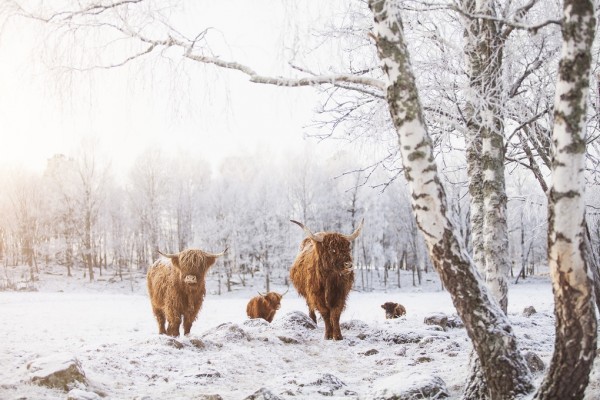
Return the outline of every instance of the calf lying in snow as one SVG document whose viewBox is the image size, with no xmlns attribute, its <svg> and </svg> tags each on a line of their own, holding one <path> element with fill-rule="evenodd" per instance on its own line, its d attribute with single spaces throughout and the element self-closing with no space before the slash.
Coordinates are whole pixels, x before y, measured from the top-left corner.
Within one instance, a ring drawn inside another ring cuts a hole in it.
<svg viewBox="0 0 600 400">
<path fill-rule="evenodd" d="M 389 319 L 398 318 L 406 314 L 406 310 L 405 307 L 397 303 L 391 302 L 387 302 L 380 306 L 385 310 L 386 318 L 387 319 Z"/>
<path fill-rule="evenodd" d="M 254 297 L 247 303 L 247 314 L 249 318 L 260 318 L 264 319 L 270 323 L 273 319 L 276 312 L 280 307 L 281 299 L 286 292 L 282 294 L 274 292 L 269 292 L 262 295 L 259 291 L 259 296 Z"/>
</svg>

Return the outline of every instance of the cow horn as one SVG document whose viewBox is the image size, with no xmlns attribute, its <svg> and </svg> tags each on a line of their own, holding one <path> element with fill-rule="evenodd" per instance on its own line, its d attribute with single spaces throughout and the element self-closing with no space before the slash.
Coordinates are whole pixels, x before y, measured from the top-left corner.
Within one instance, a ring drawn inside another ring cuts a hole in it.
<svg viewBox="0 0 600 400">
<path fill-rule="evenodd" d="M 224 255 L 227 251 L 228 249 L 226 246 L 225 250 L 220 253 L 212 254 L 214 253 L 206 253 L 208 256 L 217 258 Z"/>
<path fill-rule="evenodd" d="M 157 250 L 158 253 L 163 256 L 171 259 L 176 258 L 180 255 L 178 253 L 174 254 L 168 254 L 164 253 L 159 250 Z"/>
<path fill-rule="evenodd" d="M 317 242 L 322 242 L 323 240 L 323 238 L 318 236 L 314 234 L 305 226 L 301 223 L 297 221 L 293 220 L 290 220 L 291 222 L 296 224 L 300 226 L 304 231 L 309 238 Z"/>
<path fill-rule="evenodd" d="M 358 237 L 360 233 L 363 226 L 364 220 L 364 218 L 363 218 L 360 223 L 359 225 L 353 233 L 349 235 L 343 235 L 347 240 L 352 241 Z"/>
<path fill-rule="evenodd" d="M 262 294 L 261 292 L 257 291 L 258 294 L 262 297 L 263 297 L 267 294 Z"/>
<path fill-rule="evenodd" d="M 287 289 L 284 293 L 281 294 L 282 298 L 287 292 L 288 294 L 289 289 L 289 285 Z"/>
</svg>

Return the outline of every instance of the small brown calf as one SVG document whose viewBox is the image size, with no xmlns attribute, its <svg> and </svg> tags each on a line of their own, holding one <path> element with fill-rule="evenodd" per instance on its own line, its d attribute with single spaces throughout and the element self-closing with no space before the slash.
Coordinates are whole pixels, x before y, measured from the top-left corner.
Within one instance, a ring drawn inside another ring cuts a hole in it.
<svg viewBox="0 0 600 400">
<path fill-rule="evenodd" d="M 260 318 L 264 319 L 270 323 L 273 319 L 277 310 L 281 307 L 281 299 L 286 292 L 282 294 L 274 292 L 269 292 L 262 295 L 259 291 L 259 296 L 255 296 L 248 302 L 246 311 L 249 318 L 253 319 L 256 318 Z"/>
<path fill-rule="evenodd" d="M 405 307 L 400 304 L 392 302 L 387 302 L 380 306 L 385 310 L 386 318 L 387 319 L 389 319 L 398 318 L 404 315 L 406 315 L 406 311 Z"/>
</svg>

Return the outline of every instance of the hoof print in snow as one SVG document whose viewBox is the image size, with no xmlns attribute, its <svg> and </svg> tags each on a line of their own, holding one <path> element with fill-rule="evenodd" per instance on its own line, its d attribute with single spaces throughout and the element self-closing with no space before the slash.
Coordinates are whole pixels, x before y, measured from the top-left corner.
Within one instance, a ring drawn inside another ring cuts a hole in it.
<svg viewBox="0 0 600 400">
<path fill-rule="evenodd" d="M 455 315 L 451 315 L 453 316 L 448 317 L 447 323 L 447 327 L 450 328 L 464 328 L 464 324 L 459 316 Z"/>
<path fill-rule="evenodd" d="M 67 400 L 100 400 L 103 398 L 95 392 L 91 392 L 79 389 L 73 389 L 68 393 L 67 398 Z"/>
<path fill-rule="evenodd" d="M 426 375 L 419 373 L 413 373 L 407 376 L 402 374 L 393 375 L 379 380 L 374 383 L 374 392 L 370 398 L 377 400 L 403 400 L 426 399 L 437 399 L 449 397 L 445 382 L 440 377 Z"/>
<path fill-rule="evenodd" d="M 375 349 L 370 349 L 365 352 L 361 353 L 358 354 L 360 355 L 369 356 L 374 355 L 379 353 L 379 351 Z"/>
<path fill-rule="evenodd" d="M 177 340 L 173 338 L 168 338 L 165 343 L 167 346 L 172 347 L 177 349 L 181 349 L 185 346 L 182 343 Z"/>
<path fill-rule="evenodd" d="M 417 364 L 428 363 L 433 361 L 433 358 L 432 358 L 428 356 L 422 356 L 417 358 L 416 357 L 415 361 Z"/>
<path fill-rule="evenodd" d="M 282 398 L 274 394 L 269 390 L 265 388 L 262 388 L 258 390 L 258 391 L 247 397 L 243 400 L 283 400 Z"/>
<path fill-rule="evenodd" d="M 528 317 L 529 317 L 532 315 L 537 313 L 537 312 L 533 306 L 527 306 L 523 311 L 523 316 Z"/>
<path fill-rule="evenodd" d="M 217 342 L 232 342 L 249 341 L 250 339 L 246 331 L 236 324 L 232 323 L 224 323 L 204 333 L 203 338 L 211 340 Z"/>
<path fill-rule="evenodd" d="M 436 313 L 428 315 L 424 319 L 424 323 L 427 325 L 437 326 L 441 327 L 444 331 L 447 329 L 448 323 L 448 318 L 445 314 L 441 313 Z"/>
<path fill-rule="evenodd" d="M 535 353 L 530 351 L 529 351 L 525 353 L 524 357 L 531 371 L 535 373 L 544 371 L 545 367 L 545 365 L 541 358 Z"/>
<path fill-rule="evenodd" d="M 50 388 L 60 389 L 66 392 L 78 383 L 87 384 L 86 376 L 82 369 L 80 362 L 73 355 L 65 353 L 60 353 L 51 356 L 40 358 L 31 362 L 27 365 L 31 381 L 36 384 Z"/>
<path fill-rule="evenodd" d="M 365 331 L 370 329 L 369 325 L 366 323 L 362 321 L 358 320 L 351 320 L 344 322 L 340 323 L 340 327 L 343 331 L 344 330 Z"/>
<path fill-rule="evenodd" d="M 427 336 L 422 338 L 419 342 L 419 347 L 422 348 L 426 347 L 431 344 L 437 341 L 442 340 L 446 341 L 446 337 L 442 336 Z"/>
<path fill-rule="evenodd" d="M 249 327 L 266 327 L 270 326 L 270 323 L 265 320 L 261 318 L 252 318 L 254 319 L 249 319 L 243 322 L 243 325 Z"/>
<path fill-rule="evenodd" d="M 313 386 L 317 388 L 316 392 L 322 395 L 327 396 L 333 396 L 334 392 L 347 385 L 338 378 L 331 374 L 325 373 L 317 375 L 315 378 L 309 380 L 309 382 L 305 383 L 305 386 Z"/>
<path fill-rule="evenodd" d="M 300 344 L 300 341 L 294 338 L 289 337 L 285 336 L 278 336 L 278 337 L 283 343 L 290 344 Z"/>
<path fill-rule="evenodd" d="M 194 347 L 202 350 L 206 348 L 206 346 L 202 340 L 195 338 L 194 339 L 190 339 L 190 344 Z"/>
<path fill-rule="evenodd" d="M 317 328 L 316 324 L 312 321 L 308 315 L 302 312 L 298 311 L 294 311 L 286 314 L 281 318 L 272 324 L 286 329 L 295 330 L 299 327 L 301 328 L 313 330 Z"/>
</svg>

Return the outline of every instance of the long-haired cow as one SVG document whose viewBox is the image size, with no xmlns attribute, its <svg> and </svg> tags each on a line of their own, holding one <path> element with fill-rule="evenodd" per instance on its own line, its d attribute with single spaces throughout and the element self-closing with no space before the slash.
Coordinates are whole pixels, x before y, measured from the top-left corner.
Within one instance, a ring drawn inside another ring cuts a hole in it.
<svg viewBox="0 0 600 400">
<path fill-rule="evenodd" d="M 277 310 L 281 307 L 281 300 L 287 291 L 282 294 L 275 292 L 269 292 L 262 295 L 259 291 L 259 296 L 255 296 L 248 302 L 246 311 L 249 318 L 253 319 L 256 318 L 261 318 L 271 323 Z"/>
<path fill-rule="evenodd" d="M 226 250 L 218 254 L 212 254 L 196 249 L 188 249 L 179 253 L 173 254 L 165 254 L 158 252 L 169 260 L 159 259 L 149 269 L 147 275 L 147 284 L 153 312 L 157 320 L 160 334 L 166 334 L 172 336 L 179 336 L 180 325 L 183 319 L 184 335 L 188 335 L 202 305 L 206 291 L 205 284 L 205 276 L 207 271 L 215 262 L 217 258 L 225 254 Z M 168 327 L 164 328 L 167 321 Z"/>
<path fill-rule="evenodd" d="M 307 237 L 303 240 L 298 254 L 290 270 L 290 278 L 299 294 L 306 299 L 310 318 L 316 323 L 315 310 L 319 312 L 325 322 L 325 339 L 342 340 L 342 336 L 339 324 L 341 314 L 345 307 L 346 301 L 354 281 L 354 275 L 351 252 L 351 242 L 359 236 L 364 220 L 352 234 L 346 235 L 334 232 L 321 232 L 314 234 L 300 222 L 290 220 L 303 229 Z"/>
</svg>

